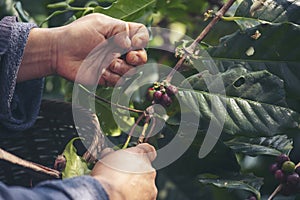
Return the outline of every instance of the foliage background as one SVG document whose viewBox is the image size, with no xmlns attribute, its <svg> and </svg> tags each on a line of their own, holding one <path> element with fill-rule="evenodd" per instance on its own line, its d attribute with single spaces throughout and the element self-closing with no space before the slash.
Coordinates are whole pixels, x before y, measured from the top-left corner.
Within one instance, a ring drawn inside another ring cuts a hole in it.
<svg viewBox="0 0 300 200">
<path fill-rule="evenodd" d="M 157 185 L 159 189 L 159 199 L 171 200 L 208 199 L 246 199 L 251 193 L 238 190 L 219 188 L 199 182 L 199 174 L 211 173 L 230 177 L 232 172 L 253 173 L 259 177 L 264 177 L 264 184 L 261 189 L 261 193 L 266 196 L 272 192 L 277 184 L 268 171 L 268 166 L 273 162 L 274 156 L 260 154 L 251 147 L 252 156 L 247 149 L 243 151 L 236 145 L 236 141 L 229 137 L 226 144 L 220 142 L 210 155 L 201 161 L 198 157 L 199 147 L 203 138 L 203 134 L 199 134 L 191 147 L 182 157 L 170 166 L 158 171 Z M 281 71 L 273 67 L 267 68 L 254 62 L 247 62 L 239 68 L 230 68 L 235 63 L 231 60 L 225 61 L 221 58 L 231 58 L 243 61 L 244 52 L 249 45 L 243 38 L 243 34 L 250 30 L 244 29 L 239 36 L 233 35 L 250 21 L 242 21 L 233 20 L 227 21 L 223 20 L 218 23 L 205 39 L 204 43 L 216 46 L 211 49 L 211 53 L 222 66 L 224 80 L 228 81 L 228 85 L 233 84 L 233 77 L 248 74 L 252 77 L 264 77 L 265 79 L 258 78 L 258 81 L 265 81 L 262 85 L 266 87 L 266 91 L 271 91 L 271 96 L 263 100 L 253 99 L 281 105 L 287 103 L 289 107 L 298 112 L 300 111 L 298 102 L 299 88 L 295 86 L 299 79 L 297 66 L 299 62 L 299 56 L 288 68 L 296 75 L 295 82 L 282 89 L 280 80 L 284 80 L 287 85 L 289 78 L 285 71 Z M 134 20 L 147 25 L 163 27 L 175 30 L 194 38 L 199 34 L 209 21 L 204 21 L 204 13 L 209 9 L 217 10 L 223 2 L 214 0 L 208 1 L 201 0 L 197 1 L 187 0 L 157 0 L 154 10 L 149 9 L 140 17 Z M 72 83 L 58 77 L 54 76 L 46 79 L 44 98 L 54 98 L 69 101 L 72 87 Z M 39 24 L 56 9 L 47 9 L 47 5 L 58 1 L 42 0 L 33 2 L 28 0 L 22 0 L 22 5 L 34 22 Z M 273 30 L 278 34 L 267 33 L 270 39 L 269 46 L 262 48 L 264 52 L 258 54 L 260 58 L 255 58 L 254 61 L 261 60 L 265 57 L 272 59 L 272 55 L 268 55 L 268 48 L 277 48 L 281 42 L 285 43 L 290 41 L 280 41 L 285 37 L 293 37 L 292 43 L 299 45 L 299 36 L 286 33 L 289 25 L 285 24 Z M 158 52 L 150 49 L 148 52 L 149 58 L 171 66 L 177 61 L 172 54 Z M 63 25 L 72 14 L 66 13 L 54 17 L 46 23 L 42 27 L 53 27 Z M 294 148 L 291 154 L 292 159 L 296 162 L 300 161 L 298 152 L 299 136 L 295 136 L 297 132 L 289 132 L 289 137 L 293 138 Z M 282 49 L 281 60 L 273 60 L 273 65 L 286 61 L 293 50 L 297 52 L 297 47 L 290 42 L 287 46 L 292 49 Z M 12 10 L 13 1 L 0 0 L 1 17 L 16 11 Z M 207 89 L 200 80 L 190 77 L 189 81 L 194 84 L 195 88 L 201 92 Z M 119 135 L 121 130 L 111 125 L 101 127 L 111 134 Z M 258 91 L 252 91 L 254 96 L 245 96 L 241 93 L 231 95 L 247 99 L 256 98 Z M 246 0 L 234 5 L 228 13 L 229 17 L 233 14 L 239 3 L 252 3 Z M 276 141 L 288 142 L 286 136 L 278 136 L 274 133 Z M 82 8 L 88 1 L 80 0 L 73 4 Z M 173 136 L 165 134 L 165 140 L 158 140 L 161 146 Z M 109 89 L 100 87 L 102 95 L 109 96 Z M 253 74 L 252 71 L 259 71 L 266 68 L 267 72 Z M 187 76 L 193 73 L 187 65 L 186 72 Z M 237 148 L 237 155 L 227 145 Z M 157 38 L 153 42 L 159 43 L 165 38 Z M 172 128 L 171 124 L 165 131 L 172 133 Z M 99 105 L 102 115 L 106 108 Z M 223 45 L 225 40 L 229 46 L 226 50 Z M 109 1 L 95 1 L 99 3 L 109 3 Z M 297 19 L 298 12 L 292 18 Z M 122 140 L 122 135 L 115 138 Z M 228 36 L 220 42 L 223 36 Z M 289 98 L 285 99 L 285 92 Z M 260 142 L 266 138 L 259 138 Z M 278 144 L 275 149 L 280 150 Z M 107 109 L 105 114 L 110 115 Z M 288 199 L 297 199 L 294 196 Z M 263 25 L 260 30 L 264 32 Z M 242 138 L 237 138 L 239 143 Z M 271 16 L 265 16 L 268 20 Z M 290 62 L 284 62 L 286 64 L 290 65 Z M 244 11 L 240 10 L 241 16 Z M 293 22 L 299 24 L 298 20 Z M 278 97 L 273 95 L 279 93 Z M 282 151 L 286 150 L 284 145 Z M 250 83 L 250 87 L 255 85 Z M 281 30 L 282 34 L 277 33 Z"/>
</svg>

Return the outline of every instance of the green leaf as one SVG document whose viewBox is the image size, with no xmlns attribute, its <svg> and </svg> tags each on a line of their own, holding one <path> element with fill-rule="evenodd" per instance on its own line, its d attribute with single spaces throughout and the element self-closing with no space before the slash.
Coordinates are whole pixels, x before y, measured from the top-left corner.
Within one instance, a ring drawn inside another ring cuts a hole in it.
<svg viewBox="0 0 300 200">
<path fill-rule="evenodd" d="M 29 17 L 24 10 L 22 6 L 22 3 L 19 1 L 17 1 L 14 5 L 14 7 L 22 21 L 25 22 L 29 22 L 30 18 L 29 20 Z"/>
<path fill-rule="evenodd" d="M 244 0 L 240 5 L 237 10 L 234 16 L 249 17 L 264 20 L 271 22 L 288 22 L 286 21 L 293 22 L 299 24 L 300 22 L 300 8 L 299 1 L 297 0 L 288 0 L 290 1 L 282 0 L 254 0 L 256 1 L 248 0 Z"/>
<path fill-rule="evenodd" d="M 65 155 L 66 161 L 66 166 L 64 170 L 62 172 L 62 177 L 63 179 L 77 176 L 85 175 L 90 173 L 90 169 L 88 167 L 88 163 L 81 157 L 77 155 L 77 151 L 73 144 L 74 141 L 81 138 L 76 137 L 78 138 L 73 138 L 66 146 L 64 151 L 63 152 L 64 157 Z"/>
<path fill-rule="evenodd" d="M 208 92 L 184 89 L 180 89 L 178 96 L 180 102 L 186 105 L 189 109 L 189 111 L 193 111 L 196 116 L 200 118 L 200 128 L 207 127 L 210 121 L 217 122 L 217 125 L 222 127 L 225 133 L 236 135 L 241 135 L 249 137 L 268 136 L 273 136 L 273 135 L 286 133 L 293 129 L 299 129 L 299 125 L 300 115 L 296 112 L 288 108 L 280 106 L 250 100 L 237 97 L 229 97 L 224 95 L 209 93 Z M 216 108 L 214 114 L 211 110 L 212 105 Z M 219 116 L 225 116 L 224 124 L 222 124 L 222 118 Z"/>
<path fill-rule="evenodd" d="M 238 31 L 230 35 L 226 36 L 222 38 L 219 45 L 208 49 L 211 56 L 216 59 L 232 59 L 246 61 L 275 62 L 273 61 L 290 62 L 300 62 L 300 48 L 298 44 L 300 43 L 300 26 L 292 23 L 283 23 L 281 24 L 262 24 L 246 30 L 244 31 Z M 260 35 L 257 39 L 256 35 Z"/>
<path fill-rule="evenodd" d="M 125 132 L 129 130 L 134 123 L 134 118 L 126 115 L 127 113 L 120 109 L 115 109 L 115 110 L 114 114 L 111 107 L 112 106 L 108 104 L 97 100 L 96 103 L 96 112 L 99 119 L 100 125 L 105 134 L 111 136 L 119 136 L 122 132 L 123 131 Z M 102 87 L 104 88 L 98 88 L 97 90 L 97 94 L 103 98 L 108 100 L 110 101 L 113 90 L 116 90 L 116 88 L 106 88 Z"/>
<path fill-rule="evenodd" d="M 232 68 L 237 66 L 241 66 L 246 69 L 250 71 L 257 71 L 266 70 L 271 73 L 277 76 L 282 80 L 283 80 L 286 99 L 289 108 L 300 112 L 300 102 L 299 104 L 300 96 L 300 77 L 299 64 L 296 62 L 250 62 L 236 61 L 224 60 L 220 60 L 217 65 L 219 67 L 219 71 L 224 72 Z M 278 93 L 282 93 L 278 87 Z M 274 90 L 273 93 L 277 93 Z"/>
<path fill-rule="evenodd" d="M 292 148 L 293 140 L 288 138 L 286 135 L 275 135 L 277 136 L 269 137 L 258 137 L 254 138 L 242 137 L 237 137 L 229 141 L 225 142 L 225 144 L 231 148 L 234 152 L 246 154 L 251 156 L 264 155 L 271 155 L 275 156 L 279 155 L 283 153 L 288 155 Z"/>
<path fill-rule="evenodd" d="M 102 13 L 110 16 L 116 18 L 124 20 L 131 21 L 136 19 L 142 16 L 147 10 L 148 9 L 152 9 L 155 4 L 156 0 L 137 0 L 133 2 L 130 0 L 120 0 L 113 3 L 112 4 L 109 8 L 105 8 L 100 6 L 95 7 L 94 12 L 97 13 Z"/>
<path fill-rule="evenodd" d="M 204 184 L 212 184 L 218 187 L 226 188 L 231 189 L 244 190 L 249 191 L 256 195 L 256 196 L 258 200 L 262 197 L 261 196 L 259 191 L 263 183 L 263 179 L 255 176 L 253 175 L 241 175 L 233 176 L 229 178 L 211 178 L 217 176 L 210 174 L 207 175 L 201 175 L 199 178 L 199 182 L 200 182 Z"/>
<path fill-rule="evenodd" d="M 230 67 L 226 69 L 223 73 L 217 74 L 211 74 L 207 70 L 195 75 L 188 77 L 182 85 L 185 85 L 187 81 L 195 90 L 209 92 L 208 88 L 212 88 L 215 85 L 220 83 L 217 80 L 220 75 L 226 91 L 226 95 L 230 97 L 239 97 L 243 99 L 283 106 L 287 106 L 285 99 L 285 92 L 283 82 L 280 78 L 272 74 L 266 70 L 254 71 L 254 72 L 249 70 L 242 65 L 237 64 Z"/>
</svg>

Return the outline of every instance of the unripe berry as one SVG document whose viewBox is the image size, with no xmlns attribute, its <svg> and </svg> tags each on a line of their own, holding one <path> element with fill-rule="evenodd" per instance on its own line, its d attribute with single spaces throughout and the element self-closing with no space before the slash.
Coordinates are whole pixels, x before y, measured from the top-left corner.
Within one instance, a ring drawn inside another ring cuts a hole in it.
<svg viewBox="0 0 300 200">
<path fill-rule="evenodd" d="M 286 154 L 283 154 L 279 155 L 276 159 L 276 163 L 277 161 L 279 168 L 285 161 L 289 161 L 290 160 L 288 156 Z"/>
<path fill-rule="evenodd" d="M 281 169 L 286 173 L 293 173 L 295 170 L 295 163 L 291 161 L 285 161 L 282 165 Z"/>
<path fill-rule="evenodd" d="M 154 100 L 153 99 L 153 96 L 155 92 L 154 88 L 152 87 L 148 89 L 147 95 L 147 99 L 150 101 Z"/>
<path fill-rule="evenodd" d="M 291 185 L 297 185 L 299 181 L 299 179 L 300 179 L 298 174 L 294 172 L 294 173 L 287 176 L 287 183 Z"/>
<path fill-rule="evenodd" d="M 168 96 L 169 95 L 165 93 L 165 94 L 162 95 L 162 104 L 167 107 L 171 105 L 172 103 L 172 99 Z"/>
<path fill-rule="evenodd" d="M 173 85 L 169 85 L 166 89 L 166 93 L 170 96 L 173 96 L 177 94 L 178 92 L 178 88 L 177 87 Z"/>
<path fill-rule="evenodd" d="M 162 96 L 163 93 L 161 91 L 158 91 L 154 92 L 153 96 L 155 103 L 160 103 Z"/>
<path fill-rule="evenodd" d="M 273 174 L 279 169 L 281 168 L 279 168 L 277 163 L 273 163 L 270 167 L 269 169 L 272 174 Z"/>
<path fill-rule="evenodd" d="M 283 171 L 279 169 L 279 170 L 276 171 L 274 175 L 276 180 L 278 180 L 278 181 L 283 183 L 284 182 L 286 181 L 286 177 Z"/>
</svg>

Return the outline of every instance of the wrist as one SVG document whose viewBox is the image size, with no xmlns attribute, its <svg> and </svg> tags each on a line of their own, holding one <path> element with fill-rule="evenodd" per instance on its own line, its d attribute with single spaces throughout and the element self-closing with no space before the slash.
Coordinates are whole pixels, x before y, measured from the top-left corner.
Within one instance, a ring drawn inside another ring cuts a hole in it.
<svg viewBox="0 0 300 200">
<path fill-rule="evenodd" d="M 54 33 L 51 29 L 47 28 L 33 28 L 30 32 L 28 38 L 24 51 L 22 61 L 19 69 L 17 81 L 24 81 L 37 78 L 40 78 L 54 73 L 52 65 L 53 65 L 53 60 L 55 56 L 55 52 Z"/>
<path fill-rule="evenodd" d="M 111 184 L 107 180 L 100 176 L 93 176 L 93 178 L 94 178 L 99 182 L 100 182 L 101 185 L 104 189 L 109 197 L 110 200 L 126 200 L 125 196 L 123 195 L 122 194 L 118 188 L 116 188 Z"/>
</svg>

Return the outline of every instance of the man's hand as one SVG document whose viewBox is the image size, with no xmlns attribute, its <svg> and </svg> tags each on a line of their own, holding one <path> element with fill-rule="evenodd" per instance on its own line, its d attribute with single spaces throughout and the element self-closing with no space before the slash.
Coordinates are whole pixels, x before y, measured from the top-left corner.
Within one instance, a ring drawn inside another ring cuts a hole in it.
<svg viewBox="0 0 300 200">
<path fill-rule="evenodd" d="M 151 162 L 155 159 L 156 155 L 155 148 L 148 144 L 140 144 L 138 146 L 126 149 L 113 152 L 106 153 L 100 160 L 96 165 L 93 170 L 91 175 L 99 181 L 104 188 L 108 194 L 111 200 L 155 200 L 157 195 L 157 189 L 155 185 L 155 178 L 156 174 L 155 169 L 151 166 Z"/>
<path fill-rule="evenodd" d="M 144 25 L 137 23 L 126 22 L 101 14 L 90 14 L 79 19 L 68 25 L 56 28 L 35 28 L 30 31 L 28 41 L 25 48 L 24 55 L 18 76 L 18 81 L 22 81 L 53 74 L 57 74 L 70 80 L 79 82 L 83 84 L 97 84 L 98 77 L 101 77 L 98 83 L 104 85 L 110 86 L 115 85 L 121 76 L 136 66 L 146 63 L 147 59 L 146 53 L 143 49 L 148 42 L 149 38 L 148 31 Z M 125 60 L 119 57 L 123 52 L 128 52 Z"/>
</svg>

